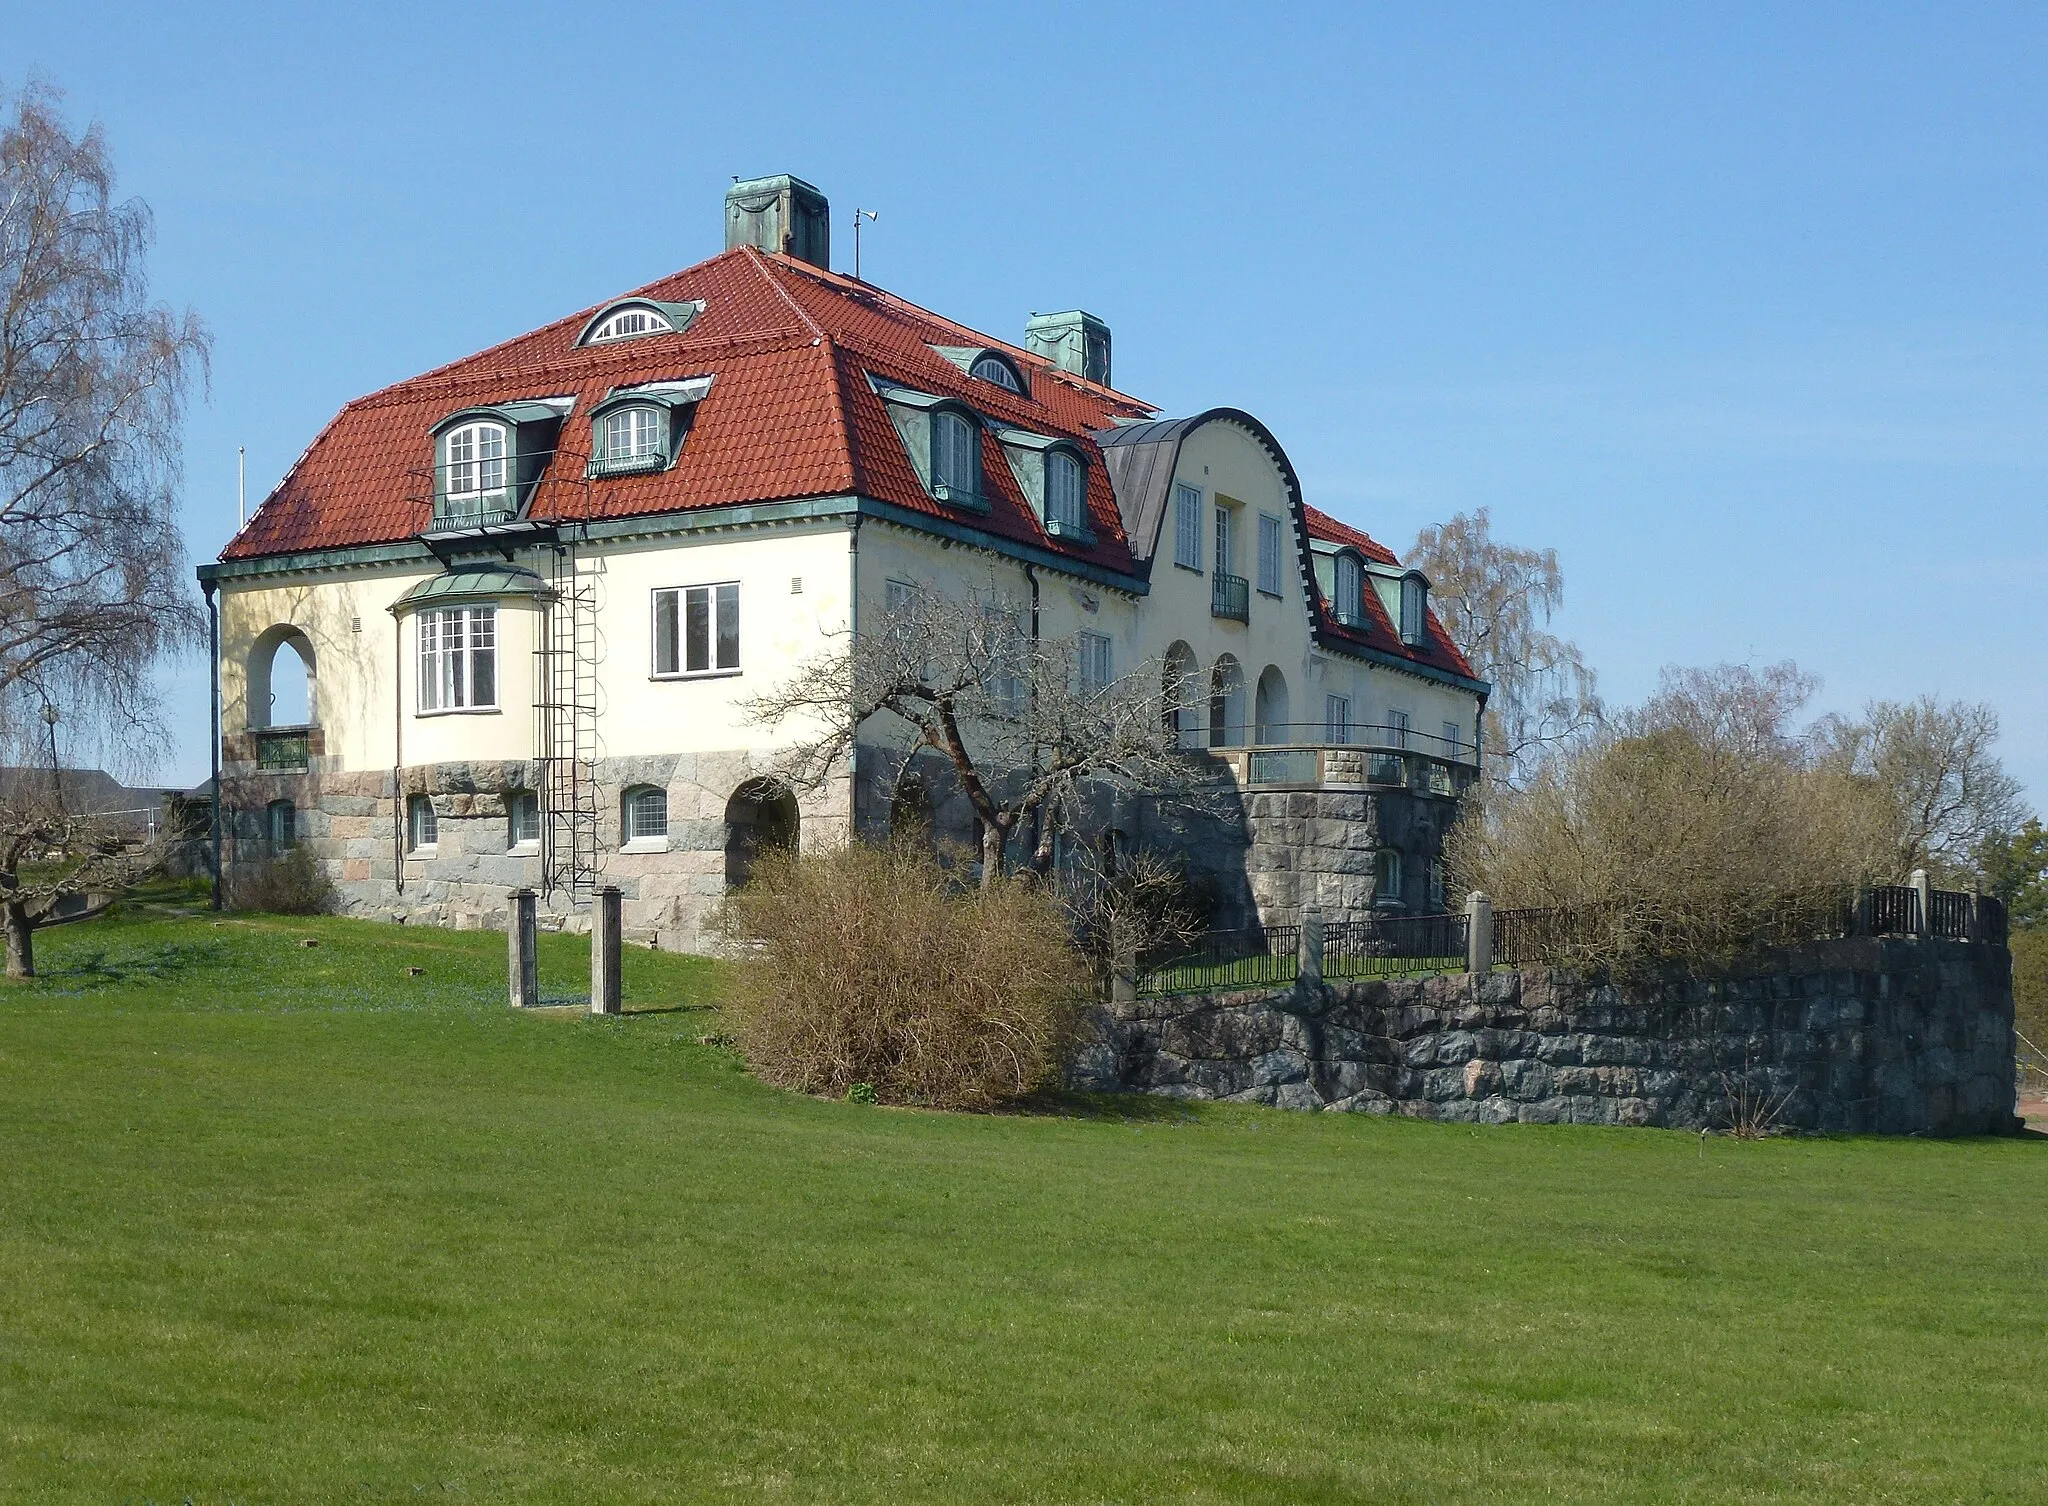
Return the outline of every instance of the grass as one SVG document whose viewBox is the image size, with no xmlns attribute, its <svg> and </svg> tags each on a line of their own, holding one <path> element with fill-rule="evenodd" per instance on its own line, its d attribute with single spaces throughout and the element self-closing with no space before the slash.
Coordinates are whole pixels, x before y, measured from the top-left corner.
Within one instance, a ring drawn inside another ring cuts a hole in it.
<svg viewBox="0 0 2048 1506">
<path fill-rule="evenodd" d="M 1216 963 L 1180 962 L 1145 971 L 1139 977 L 1139 992 L 1147 997 L 1211 993 L 1242 989 L 1284 986 L 1298 977 L 1298 958 L 1260 954 Z M 1467 971 L 1465 957 L 1404 957 L 1357 955 L 1340 955 L 1327 958 L 1321 975 L 1328 980 L 1379 979 L 1417 979 Z"/>
<path fill-rule="evenodd" d="M 2048 1142 L 1734 1141 L 1648 1131 L 1465 1127 L 1107 1099 L 1006 1118 L 955 1117 L 798 1099 L 761 1088 L 718 1046 L 713 964 L 633 952 L 622 1020 L 503 1008 L 503 938 L 341 921 L 129 913 L 39 937 L 46 977 L 0 996 L 0 1500 L 45 1502 L 622 1501 L 958 1502 L 2039 1501 L 2048 1477 Z M 543 937 L 543 988 L 566 996 L 585 987 L 579 942 Z"/>
</svg>

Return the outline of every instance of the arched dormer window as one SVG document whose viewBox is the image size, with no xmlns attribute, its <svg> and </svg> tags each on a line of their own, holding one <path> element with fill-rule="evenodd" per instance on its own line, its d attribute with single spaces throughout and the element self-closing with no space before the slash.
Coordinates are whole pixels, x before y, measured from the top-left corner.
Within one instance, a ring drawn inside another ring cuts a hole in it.
<svg viewBox="0 0 2048 1506">
<path fill-rule="evenodd" d="M 635 307 L 621 310 L 607 317 L 586 337 L 585 344 L 604 343 L 657 333 L 673 331 L 673 326 L 662 316 L 648 309 Z"/>
<path fill-rule="evenodd" d="M 997 353 L 989 352 L 981 355 L 974 362 L 968 374 L 973 378 L 987 382 L 1019 395 L 1025 395 L 1025 387 L 1020 375 L 1012 365 Z"/>
<path fill-rule="evenodd" d="M 698 377 L 640 383 L 614 390 L 591 410 L 591 457 L 587 474 L 593 477 L 665 470 L 676 460 L 683 438 L 691 426 L 695 406 L 711 388 L 712 377 Z"/>
<path fill-rule="evenodd" d="M 1086 472 L 1082 461 L 1071 451 L 1061 448 L 1048 451 L 1045 460 L 1045 516 L 1048 532 L 1061 537 L 1082 537 L 1088 535 L 1086 497 Z"/>
<path fill-rule="evenodd" d="M 460 425 L 441 436 L 437 495 L 439 515 L 445 519 L 472 519 L 510 511 L 509 464 L 510 452 L 508 426 L 494 421 L 480 420 Z"/>
<path fill-rule="evenodd" d="M 981 499 L 979 426 L 965 411 L 954 408 L 940 408 L 931 417 L 931 473 L 933 494 L 940 501 L 978 505 Z"/>
<path fill-rule="evenodd" d="M 1361 628 L 1368 625 L 1363 597 L 1365 577 L 1364 568 L 1356 555 L 1341 552 L 1336 558 L 1334 574 L 1334 599 L 1332 609 L 1337 620 L 1341 625 Z"/>
<path fill-rule="evenodd" d="M 1412 572 L 1402 578 L 1400 590 L 1400 634 L 1403 642 L 1412 647 L 1424 645 L 1427 641 L 1427 606 L 1428 580 L 1419 573 Z"/>
<path fill-rule="evenodd" d="M 592 318 L 577 338 L 577 346 L 604 344 L 684 331 L 703 308 L 700 302 L 673 302 L 636 298 L 609 305 Z"/>
</svg>

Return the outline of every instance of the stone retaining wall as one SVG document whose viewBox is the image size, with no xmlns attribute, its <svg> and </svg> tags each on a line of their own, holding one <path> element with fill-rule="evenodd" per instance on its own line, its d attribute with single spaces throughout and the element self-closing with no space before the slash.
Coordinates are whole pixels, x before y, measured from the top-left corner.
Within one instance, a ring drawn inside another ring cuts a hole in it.
<svg viewBox="0 0 2048 1506">
<path fill-rule="evenodd" d="M 1759 954 L 1723 976 L 1674 976 L 1652 987 L 1628 990 L 1544 970 L 1414 980 L 1352 981 L 1232 994 L 1140 1000 L 1108 1010 L 1073 1076 L 1083 1088 L 1472 1122 L 1588 1123 L 1722 1129 L 1760 1108 L 1775 1128 L 1943 1135 L 2012 1132 L 2014 1117 L 2014 1036 L 2009 953 L 1998 945 L 1906 938 L 1854 938 Z"/>
</svg>

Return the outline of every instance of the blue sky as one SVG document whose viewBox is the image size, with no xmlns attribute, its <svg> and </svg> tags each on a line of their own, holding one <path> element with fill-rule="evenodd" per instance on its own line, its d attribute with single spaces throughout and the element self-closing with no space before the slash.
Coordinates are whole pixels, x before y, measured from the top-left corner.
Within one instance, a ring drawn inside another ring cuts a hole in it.
<svg viewBox="0 0 2048 1506">
<path fill-rule="evenodd" d="M 1992 701 L 2004 716 L 2006 761 L 2048 802 L 2048 724 L 2042 655 L 2048 586 L 2048 151 L 2048 10 L 2038 6 L 1404 7 L 790 7 L 706 7 L 95 7 L 95 25 L 46 4 L 0 13 L 0 78 L 43 74 L 109 131 L 124 186 L 156 210 L 158 295 L 201 312 L 217 337 L 212 393 L 187 430 L 188 543 L 206 558 L 234 531 L 235 447 L 246 444 L 253 504 L 344 401 L 719 251 L 722 191 L 733 175 L 795 171 L 832 197 L 835 264 L 850 265 L 849 212 L 876 207 L 863 268 L 872 281 L 1012 340 L 1032 310 L 1086 306 L 1113 325 L 1118 384 L 1173 411 L 1229 402 L 1259 413 L 1285 443 L 1315 503 L 1402 549 L 1421 525 L 1485 505 L 1505 538 L 1558 548 L 1568 579 L 1562 630 L 1582 643 L 1612 699 L 1639 698 L 1664 664 L 1792 657 L 1824 677 L 1823 710 L 1927 691 Z M 207 766 L 203 665 L 177 674 L 175 778 L 198 779 Z"/>
</svg>

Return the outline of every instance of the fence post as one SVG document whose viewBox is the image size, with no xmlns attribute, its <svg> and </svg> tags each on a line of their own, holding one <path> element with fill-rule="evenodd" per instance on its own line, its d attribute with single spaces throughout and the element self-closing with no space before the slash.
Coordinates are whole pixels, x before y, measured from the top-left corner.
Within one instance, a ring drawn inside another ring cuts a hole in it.
<svg viewBox="0 0 2048 1506">
<path fill-rule="evenodd" d="M 1914 934 L 1924 937 L 1930 935 L 1932 930 L 1931 901 L 1931 891 L 1928 875 L 1925 869 L 1914 869 L 1908 879 L 1915 896 L 1916 913 L 1913 924 Z"/>
<path fill-rule="evenodd" d="M 590 1014 L 617 1014 L 621 1012 L 622 994 L 620 976 L 622 937 L 622 898 L 620 888 L 605 885 L 597 890 L 594 901 L 592 919 L 592 984 L 589 1010 Z"/>
<path fill-rule="evenodd" d="M 1120 944 L 1116 949 L 1111 965 L 1111 1004 L 1115 1009 L 1124 1010 L 1134 1007 L 1138 997 L 1137 986 L 1139 966 L 1135 948 Z"/>
<path fill-rule="evenodd" d="M 529 888 L 519 888 L 510 891 L 508 898 L 508 960 L 510 1005 L 515 1008 L 536 1008 L 540 1001 L 537 977 L 537 901 L 535 891 Z"/>
<path fill-rule="evenodd" d="M 1309 905 L 1301 911 L 1298 938 L 1297 969 L 1298 980 L 1309 983 L 1318 983 L 1322 980 L 1325 947 L 1323 910 L 1317 905 Z"/>
<path fill-rule="evenodd" d="M 1468 896 L 1466 910 L 1468 922 L 1468 972 L 1482 976 L 1490 974 L 1493 964 L 1493 926 L 1492 903 L 1486 892 L 1474 890 Z"/>
</svg>

